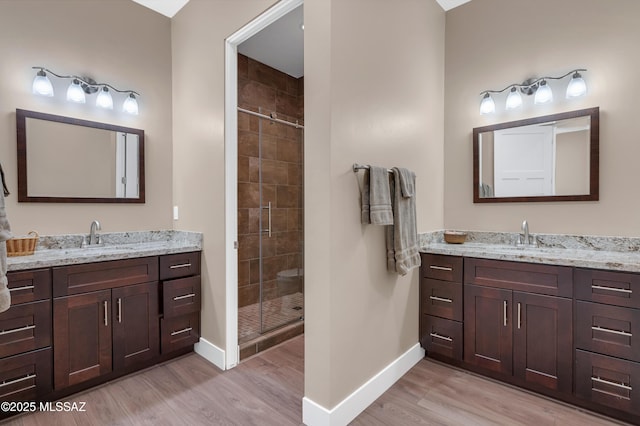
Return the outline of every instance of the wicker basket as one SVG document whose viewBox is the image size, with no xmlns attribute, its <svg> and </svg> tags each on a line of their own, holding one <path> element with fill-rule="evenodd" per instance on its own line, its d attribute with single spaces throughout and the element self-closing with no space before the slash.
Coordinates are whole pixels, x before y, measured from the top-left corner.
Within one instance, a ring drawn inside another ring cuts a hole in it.
<svg viewBox="0 0 640 426">
<path fill-rule="evenodd" d="M 30 231 L 27 236 L 24 237 L 12 238 L 6 241 L 7 252 L 7 256 L 10 257 L 30 255 L 34 253 L 37 243 L 39 236 L 36 231 Z"/>
<path fill-rule="evenodd" d="M 444 241 L 450 244 L 461 244 L 465 242 L 467 236 L 467 232 L 455 231 L 445 231 L 444 234 Z"/>
</svg>

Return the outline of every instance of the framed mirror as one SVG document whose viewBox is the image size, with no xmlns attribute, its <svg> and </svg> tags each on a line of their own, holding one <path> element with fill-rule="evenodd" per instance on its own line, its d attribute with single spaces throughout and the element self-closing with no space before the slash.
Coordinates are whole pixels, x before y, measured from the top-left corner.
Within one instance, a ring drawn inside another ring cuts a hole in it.
<svg viewBox="0 0 640 426">
<path fill-rule="evenodd" d="M 18 202 L 92 203 L 145 203 L 144 142 L 144 131 L 125 127 L 24 110 L 16 109 L 18 168 Z"/>
<path fill-rule="evenodd" d="M 473 129 L 473 167 L 474 203 L 566 201 L 595 201 L 599 199 L 599 107 L 486 126 Z"/>
</svg>

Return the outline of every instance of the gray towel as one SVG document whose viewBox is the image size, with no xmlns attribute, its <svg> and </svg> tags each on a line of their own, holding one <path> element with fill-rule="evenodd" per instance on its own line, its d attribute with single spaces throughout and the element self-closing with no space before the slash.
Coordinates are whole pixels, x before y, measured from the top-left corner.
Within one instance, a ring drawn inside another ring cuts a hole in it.
<svg viewBox="0 0 640 426">
<path fill-rule="evenodd" d="M 6 240 L 11 238 L 10 226 L 6 216 L 4 192 L 0 190 L 0 312 L 3 312 L 9 309 L 11 304 L 11 296 L 8 287 L 8 283 L 6 275 L 7 271 L 7 261 Z"/>
<path fill-rule="evenodd" d="M 369 199 L 370 223 L 374 225 L 390 225 L 394 223 L 392 204 L 389 181 L 389 174 L 386 168 L 374 166 L 370 166 L 369 177 Z"/>
<path fill-rule="evenodd" d="M 386 234 L 387 258 L 387 269 L 404 276 L 412 269 L 420 266 L 421 262 L 417 241 L 416 211 L 415 204 L 415 173 L 403 168 L 393 168 L 393 179 L 394 183 L 392 191 L 393 203 L 393 213 L 395 221 L 393 226 L 388 226 Z"/>
<path fill-rule="evenodd" d="M 363 176 L 363 186 L 361 190 L 361 224 L 371 224 L 370 215 L 370 178 L 370 174 L 369 169 L 365 169 Z"/>
</svg>

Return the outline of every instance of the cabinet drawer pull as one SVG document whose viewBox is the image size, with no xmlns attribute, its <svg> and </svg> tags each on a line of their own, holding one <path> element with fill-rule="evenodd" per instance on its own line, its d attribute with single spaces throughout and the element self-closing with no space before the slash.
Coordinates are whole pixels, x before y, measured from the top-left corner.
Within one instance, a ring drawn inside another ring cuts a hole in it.
<svg viewBox="0 0 640 426">
<path fill-rule="evenodd" d="M 605 332 L 608 333 L 620 335 L 630 337 L 632 337 L 632 333 L 605 328 L 604 328 L 597 326 L 591 326 L 592 330 Z"/>
<path fill-rule="evenodd" d="M 22 331 L 33 329 L 37 326 L 33 325 L 29 325 L 23 327 L 12 329 L 0 332 L 0 336 L 2 336 L 10 334 L 15 333 Z"/>
<path fill-rule="evenodd" d="M 613 287 L 595 285 L 591 285 L 592 289 L 602 290 L 618 292 L 628 294 L 632 294 L 633 291 L 630 289 L 624 289 Z"/>
<path fill-rule="evenodd" d="M 503 301 L 503 324 L 506 328 L 507 325 L 507 300 Z"/>
<path fill-rule="evenodd" d="M 9 290 L 10 292 L 15 291 L 30 290 L 34 289 L 34 285 L 31 285 L 27 286 L 13 288 L 9 288 Z"/>
<path fill-rule="evenodd" d="M 175 301 L 184 299 L 194 297 L 196 296 L 195 293 L 190 293 L 188 294 L 174 297 L 173 300 Z"/>
<path fill-rule="evenodd" d="M 122 323 L 122 298 L 118 298 L 117 300 L 118 312 L 118 322 L 121 323 Z"/>
<path fill-rule="evenodd" d="M 619 388 L 627 390 L 632 391 L 632 387 L 627 385 L 623 383 L 618 383 L 603 379 L 599 377 L 592 377 L 591 379 L 592 381 L 605 384 Z"/>
<path fill-rule="evenodd" d="M 173 336 L 184 333 L 189 332 L 192 330 L 192 327 L 188 327 L 181 330 L 172 332 L 171 335 L 172 336 Z"/>
<path fill-rule="evenodd" d="M 517 328 L 520 329 L 521 329 L 521 303 L 518 303 L 517 308 L 518 306 L 518 313 Z"/>
<path fill-rule="evenodd" d="M 107 326 L 108 326 L 108 303 L 107 301 L 103 301 L 104 315 L 104 325 Z"/>
<path fill-rule="evenodd" d="M 168 268 L 172 269 L 187 268 L 192 266 L 192 264 L 190 263 L 186 263 L 182 264 L 172 265 Z"/>
<path fill-rule="evenodd" d="M 433 265 L 429 265 L 430 269 L 445 271 L 451 271 L 454 269 L 451 267 L 445 267 Z"/>
<path fill-rule="evenodd" d="M 29 374 L 27 376 L 12 380 L 8 381 L 4 381 L 0 384 L 0 388 L 14 384 L 31 379 L 36 378 L 36 374 Z"/>
<path fill-rule="evenodd" d="M 430 333 L 430 336 L 436 338 L 450 342 L 454 341 L 453 340 L 452 338 L 445 336 L 443 336 L 437 333 L 432 333 L 434 332 Z"/>
</svg>

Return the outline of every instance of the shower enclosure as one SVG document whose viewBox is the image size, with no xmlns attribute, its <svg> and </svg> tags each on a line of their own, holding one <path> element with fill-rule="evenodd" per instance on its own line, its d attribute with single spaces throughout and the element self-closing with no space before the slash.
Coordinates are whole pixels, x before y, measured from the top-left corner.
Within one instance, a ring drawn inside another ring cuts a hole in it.
<svg viewBox="0 0 640 426">
<path fill-rule="evenodd" d="M 248 109 L 238 108 L 238 228 L 239 304 L 238 331 L 241 359 L 295 334 L 292 327 L 302 332 L 304 279 L 303 260 L 303 126 L 290 116 L 279 116 L 271 112 L 264 114 L 262 108 Z"/>
</svg>

